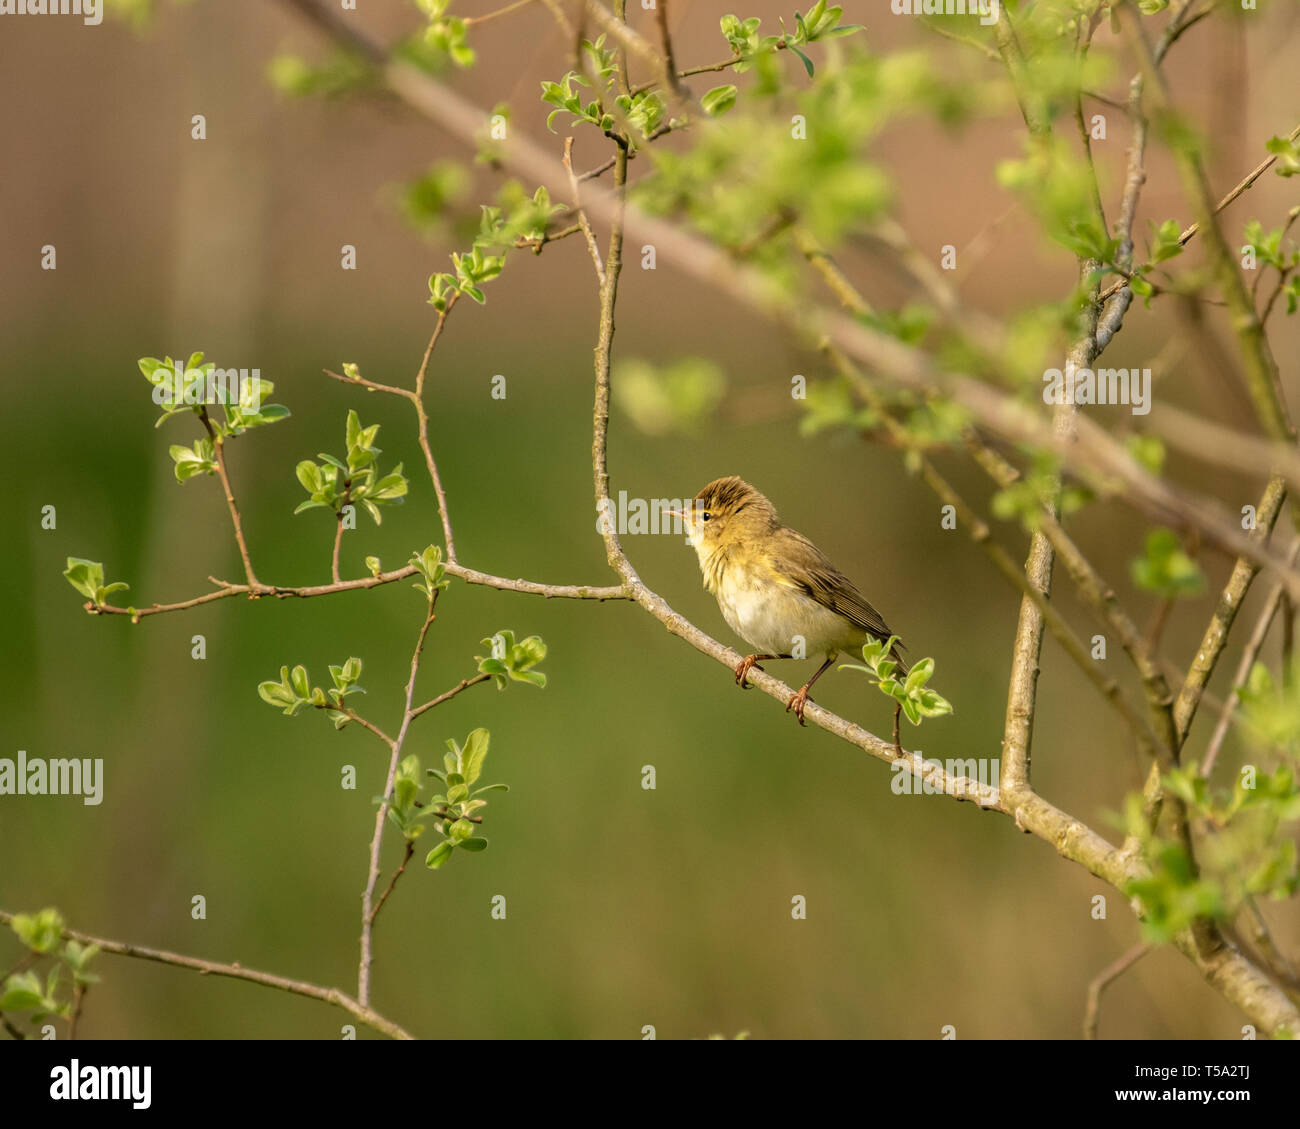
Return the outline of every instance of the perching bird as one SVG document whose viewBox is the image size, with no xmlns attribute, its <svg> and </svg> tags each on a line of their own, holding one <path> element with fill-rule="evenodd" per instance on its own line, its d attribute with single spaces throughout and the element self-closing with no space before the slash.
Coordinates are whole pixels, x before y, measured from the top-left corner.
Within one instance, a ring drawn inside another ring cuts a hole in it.
<svg viewBox="0 0 1300 1129">
<path fill-rule="evenodd" d="M 809 539 L 782 523 L 773 505 L 763 494 L 737 476 L 716 479 L 701 490 L 685 513 L 680 513 L 698 556 L 706 589 L 713 593 L 728 624 L 755 650 L 735 667 L 737 683 L 746 689 L 748 671 L 760 661 L 772 659 L 825 653 L 826 661 L 788 703 L 801 724 L 810 689 L 841 651 L 859 651 L 871 639 L 887 640 L 892 633 L 881 616 L 850 582 Z M 896 646 L 890 655 L 905 675 L 908 669 Z M 899 708 L 895 711 L 894 738 L 898 747 Z"/>
</svg>

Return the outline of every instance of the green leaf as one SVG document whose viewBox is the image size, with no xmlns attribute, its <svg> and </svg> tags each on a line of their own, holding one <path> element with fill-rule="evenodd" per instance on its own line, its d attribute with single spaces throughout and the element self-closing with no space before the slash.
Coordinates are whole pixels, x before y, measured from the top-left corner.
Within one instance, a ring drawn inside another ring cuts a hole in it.
<svg viewBox="0 0 1300 1129">
<path fill-rule="evenodd" d="M 0 994 L 0 1011 L 27 1011 L 40 1009 L 45 1002 L 40 983 L 34 973 L 27 972 L 12 975 L 6 980 L 3 990 Z"/>
<path fill-rule="evenodd" d="M 1136 585 L 1169 599 L 1200 594 L 1205 588 L 1205 578 L 1199 567 L 1182 548 L 1176 535 L 1168 529 L 1155 529 L 1147 536 L 1145 556 L 1134 560 L 1131 565 L 1131 573 Z"/>
<path fill-rule="evenodd" d="M 488 847 L 488 840 L 480 837 L 472 837 L 460 840 L 457 845 L 462 849 L 474 852 L 480 852 L 485 851 Z"/>
<path fill-rule="evenodd" d="M 425 864 L 430 869 L 439 869 L 451 857 L 456 845 L 450 840 L 445 840 L 431 850 L 426 857 Z"/>
<path fill-rule="evenodd" d="M 814 73 L 814 65 L 812 61 L 809 57 L 796 47 L 790 45 L 789 50 L 793 52 L 801 61 L 809 77 L 813 77 Z"/>
<path fill-rule="evenodd" d="M 51 953 L 58 945 L 62 937 L 64 921 L 59 911 L 52 907 L 47 907 L 34 914 L 15 914 L 11 922 L 11 928 L 22 944 L 29 950 L 43 954 Z"/>
<path fill-rule="evenodd" d="M 723 115 L 736 104 L 738 89 L 733 83 L 716 87 L 710 90 L 702 97 L 701 102 L 702 107 L 707 114 L 715 117 Z"/>
<path fill-rule="evenodd" d="M 481 774 L 483 763 L 487 755 L 490 739 L 489 731 L 484 728 L 477 728 L 469 734 L 462 752 L 462 758 L 464 782 L 468 786 L 472 786 Z"/>
<path fill-rule="evenodd" d="M 75 588 L 93 602 L 103 582 L 103 563 L 77 558 L 69 557 L 63 574 Z"/>
</svg>

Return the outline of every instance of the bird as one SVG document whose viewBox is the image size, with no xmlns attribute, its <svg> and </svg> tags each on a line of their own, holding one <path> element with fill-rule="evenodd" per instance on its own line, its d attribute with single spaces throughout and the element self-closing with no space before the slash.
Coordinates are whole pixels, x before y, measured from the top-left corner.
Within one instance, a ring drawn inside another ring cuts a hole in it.
<svg viewBox="0 0 1300 1129">
<path fill-rule="evenodd" d="M 870 640 L 888 641 L 894 633 L 854 585 L 806 536 L 783 524 L 774 505 L 759 490 L 735 475 L 710 481 L 683 511 L 667 511 L 681 518 L 698 557 L 705 588 L 714 595 L 726 622 L 753 650 L 735 667 L 736 683 L 746 690 L 748 672 L 762 661 L 825 653 L 825 662 L 787 703 L 802 727 L 810 689 L 841 652 L 858 651 Z M 904 676 L 909 668 L 897 641 L 890 653 Z M 900 704 L 894 712 L 894 744 L 900 755 L 899 733 Z"/>
</svg>

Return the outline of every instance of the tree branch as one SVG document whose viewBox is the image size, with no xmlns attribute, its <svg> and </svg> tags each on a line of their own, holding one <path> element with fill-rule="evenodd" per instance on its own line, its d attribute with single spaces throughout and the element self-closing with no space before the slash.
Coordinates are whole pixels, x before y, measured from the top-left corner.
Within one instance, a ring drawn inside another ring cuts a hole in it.
<svg viewBox="0 0 1300 1129">
<path fill-rule="evenodd" d="M 65 939 L 74 940 L 84 945 L 94 945 L 106 953 L 148 960 L 197 971 L 201 974 L 219 976 L 248 981 L 331 1004 L 348 1012 L 365 1025 L 394 1039 L 413 1039 L 411 1035 L 397 1024 L 335 988 L 326 988 L 307 982 L 242 967 L 239 963 L 226 964 L 144 947 L 95 936 L 64 928 L 62 935 Z M 0 910 L 0 923 L 11 924 L 14 914 Z"/>
</svg>

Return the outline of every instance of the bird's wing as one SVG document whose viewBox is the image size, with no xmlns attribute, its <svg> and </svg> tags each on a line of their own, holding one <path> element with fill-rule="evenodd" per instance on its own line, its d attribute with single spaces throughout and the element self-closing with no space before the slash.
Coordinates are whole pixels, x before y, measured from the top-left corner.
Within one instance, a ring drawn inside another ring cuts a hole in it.
<svg viewBox="0 0 1300 1129">
<path fill-rule="evenodd" d="M 865 599 L 849 579 L 835 567 L 807 537 L 785 526 L 773 535 L 777 543 L 770 559 L 772 566 L 791 586 L 800 590 L 823 606 L 843 616 L 865 631 L 883 640 L 893 634 L 881 615 Z"/>
</svg>

